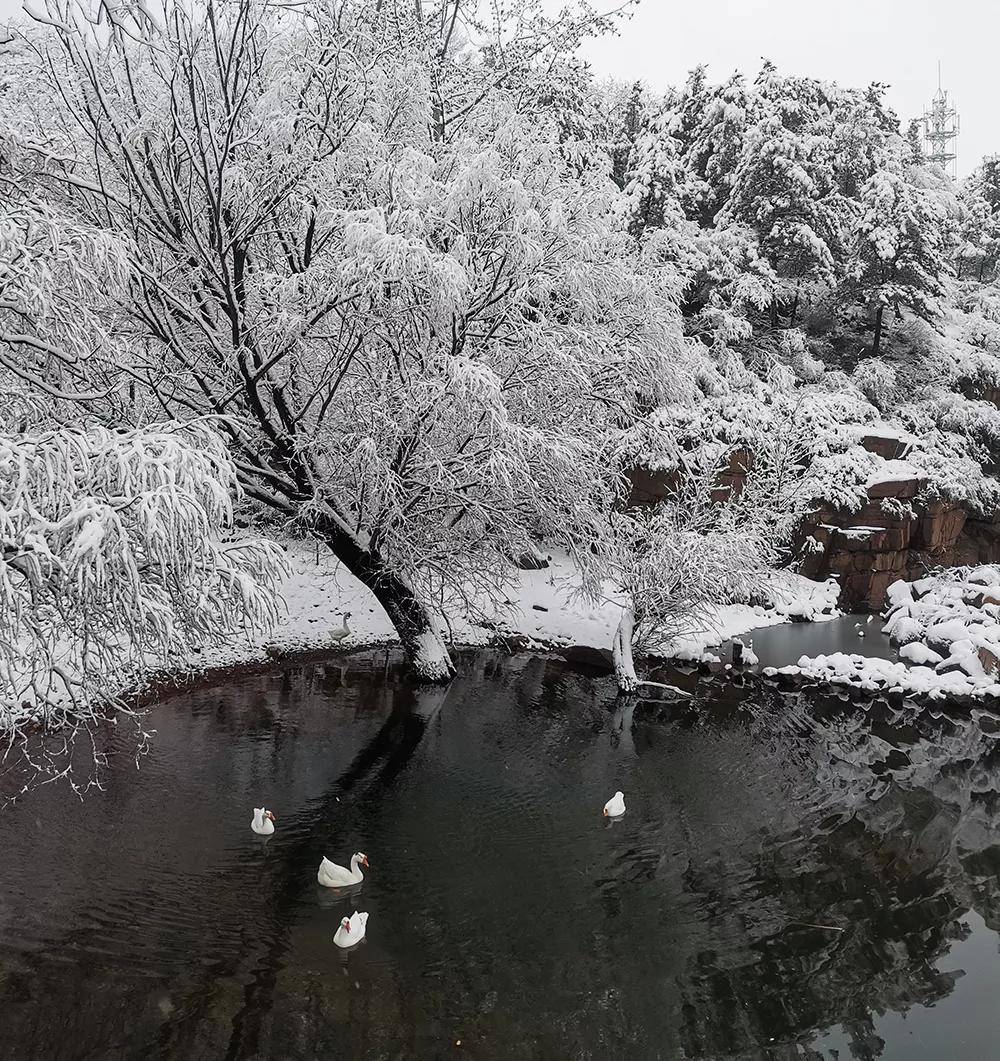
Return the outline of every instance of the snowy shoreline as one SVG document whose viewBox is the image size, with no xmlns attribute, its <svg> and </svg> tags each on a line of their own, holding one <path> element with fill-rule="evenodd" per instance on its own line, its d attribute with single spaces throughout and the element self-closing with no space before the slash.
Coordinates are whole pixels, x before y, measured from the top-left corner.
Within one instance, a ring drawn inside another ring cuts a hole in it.
<svg viewBox="0 0 1000 1061">
<path fill-rule="evenodd" d="M 393 627 L 370 591 L 347 572 L 328 550 L 297 540 L 284 543 L 290 572 L 281 585 L 287 613 L 277 627 L 264 637 L 237 636 L 224 645 L 206 649 L 170 667 L 153 669 L 130 693 L 129 699 L 145 706 L 171 691 L 300 661 L 343 655 L 374 647 L 399 644 Z M 519 571 L 493 613 L 473 622 L 466 617 L 452 618 L 441 631 L 451 648 L 475 648 L 514 642 L 521 651 L 555 652 L 569 648 L 596 650 L 610 658 L 614 633 L 621 616 L 621 606 L 612 593 L 597 605 L 580 598 L 570 558 L 555 554 L 546 569 Z M 710 627 L 692 634 L 651 655 L 650 663 L 718 663 L 713 648 L 761 628 L 798 620 L 824 621 L 835 616 L 836 589 L 777 571 L 772 589 L 773 607 L 731 604 L 716 609 Z M 338 639 L 345 612 L 350 614 L 348 636 Z"/>
<path fill-rule="evenodd" d="M 978 567 L 949 569 L 909 583 L 899 579 L 888 589 L 888 606 L 882 629 L 895 645 L 898 661 L 843 652 L 800 658 L 796 665 L 763 669 L 764 677 L 775 680 L 805 680 L 865 693 L 898 695 L 931 701 L 988 702 L 1000 700 L 1000 565 L 983 565 Z"/>
<path fill-rule="evenodd" d="M 862 699 L 891 695 L 928 701 L 985 702 L 1000 699 L 1000 686 L 993 663 L 1000 655 L 1000 602 L 1000 568 L 987 567 L 894 585 L 883 629 L 893 640 L 899 660 L 840 652 L 801 657 L 794 665 L 758 668 L 751 648 L 739 673 L 778 687 L 841 689 Z M 219 682 L 279 666 L 347 656 L 369 648 L 400 645 L 388 618 L 368 590 L 344 569 L 329 552 L 302 541 L 285 542 L 289 573 L 282 586 L 287 612 L 281 623 L 266 637 L 241 637 L 178 662 L 175 667 L 154 670 L 129 693 L 130 701 L 145 707 L 178 689 Z M 598 604 L 579 597 L 570 558 L 555 554 L 546 568 L 519 572 L 492 616 L 452 618 L 441 632 L 452 650 L 505 646 L 508 650 L 558 654 L 572 648 L 603 655 L 611 666 L 611 646 L 622 608 L 612 592 Z M 720 646 L 761 629 L 793 621 L 825 622 L 837 616 L 835 589 L 777 571 L 772 589 L 773 606 L 730 605 L 717 608 L 710 626 L 646 656 L 647 665 L 706 665 L 724 677 L 730 670 L 716 652 Z M 340 638 L 345 611 L 350 614 L 350 634 Z"/>
</svg>

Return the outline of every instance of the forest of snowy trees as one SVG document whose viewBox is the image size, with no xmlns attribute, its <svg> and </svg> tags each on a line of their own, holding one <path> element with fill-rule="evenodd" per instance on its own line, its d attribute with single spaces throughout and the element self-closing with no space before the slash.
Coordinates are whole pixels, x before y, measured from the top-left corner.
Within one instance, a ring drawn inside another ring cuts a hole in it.
<svg viewBox="0 0 1000 1061">
<path fill-rule="evenodd" d="M 632 683 L 631 637 L 682 625 L 706 603 L 751 598 L 772 566 L 796 561 L 787 549 L 799 519 L 818 500 L 858 504 L 876 458 L 858 445 L 863 425 L 887 424 L 919 439 L 911 456 L 930 492 L 991 513 L 1000 495 L 988 468 L 1000 440 L 1000 410 L 984 399 L 1000 382 L 1000 161 L 986 161 L 958 186 L 922 157 L 919 138 L 885 103 L 885 86 L 841 87 L 773 68 L 716 82 L 699 66 L 676 91 L 598 81 L 578 56 L 581 42 L 615 27 L 583 2 L 553 14 L 541 0 L 368 2 L 30 0 L 26 18 L 2 35 L 0 151 L 0 525 L 4 731 L 46 712 L 79 718 L 141 666 L 274 618 L 282 559 L 270 540 L 285 534 L 319 540 L 383 605 L 420 677 L 443 681 L 453 672 L 439 618 L 499 593 L 520 558 L 547 542 L 577 558 L 582 592 L 598 595 L 609 578 L 630 598 L 615 645 L 621 683 Z M 657 509 L 628 509 L 629 471 L 640 466 L 670 473 L 677 492 Z M 716 473 L 737 449 L 755 456 L 741 497 L 712 501 Z"/>
</svg>

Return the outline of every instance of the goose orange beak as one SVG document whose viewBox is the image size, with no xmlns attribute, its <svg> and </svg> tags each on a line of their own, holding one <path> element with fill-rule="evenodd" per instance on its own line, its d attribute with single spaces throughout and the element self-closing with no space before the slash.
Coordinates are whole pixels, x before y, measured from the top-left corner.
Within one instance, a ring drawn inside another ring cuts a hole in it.
<svg viewBox="0 0 1000 1061">
<path fill-rule="evenodd" d="M 369 868 L 369 861 L 367 857 L 367 856 L 361 860 L 361 864 L 366 868 Z"/>
</svg>

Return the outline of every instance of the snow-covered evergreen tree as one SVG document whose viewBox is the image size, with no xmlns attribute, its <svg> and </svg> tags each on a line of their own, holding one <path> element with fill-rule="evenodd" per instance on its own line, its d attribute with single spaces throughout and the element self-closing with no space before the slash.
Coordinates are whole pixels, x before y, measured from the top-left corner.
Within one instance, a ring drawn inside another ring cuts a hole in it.
<svg viewBox="0 0 1000 1061">
<path fill-rule="evenodd" d="M 756 82 L 764 113 L 747 132 L 730 199 L 720 215 L 720 224 L 744 223 L 757 233 L 762 252 L 784 284 L 783 302 L 791 301 L 791 317 L 802 287 L 833 284 L 836 280 L 842 245 L 846 205 L 837 185 L 832 88 L 810 79 L 783 77 L 768 63 Z M 772 324 L 778 323 L 779 299 L 772 302 Z"/>
<path fill-rule="evenodd" d="M 914 186 L 899 163 L 879 170 L 866 183 L 861 192 L 861 215 L 856 227 L 853 260 L 849 270 L 850 283 L 857 296 L 870 309 L 873 326 L 872 355 L 879 356 L 886 309 L 900 310 L 903 306 L 923 320 L 932 321 L 939 313 L 945 278 L 949 272 L 946 237 L 947 217 L 938 198 L 931 192 Z"/>
<path fill-rule="evenodd" d="M 717 216 L 729 200 L 748 128 L 758 118 L 761 102 L 756 92 L 747 86 L 742 75 L 736 74 L 719 86 L 705 87 L 703 67 L 693 72 L 675 111 L 673 134 L 680 144 L 681 155 L 687 174 L 684 186 L 684 199 L 688 216 L 706 228 L 714 225 Z"/>
</svg>

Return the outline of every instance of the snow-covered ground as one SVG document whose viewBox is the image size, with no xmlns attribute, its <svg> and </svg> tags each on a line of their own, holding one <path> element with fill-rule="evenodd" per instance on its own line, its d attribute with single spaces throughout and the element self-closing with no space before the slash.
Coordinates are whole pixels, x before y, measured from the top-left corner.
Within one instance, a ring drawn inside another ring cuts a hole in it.
<svg viewBox="0 0 1000 1061">
<path fill-rule="evenodd" d="M 1000 565 L 985 566 L 947 571 L 911 582 L 898 581 L 889 588 L 889 602 L 883 630 L 898 647 L 898 661 L 841 653 L 801 658 L 795 666 L 767 669 L 764 673 L 797 675 L 869 691 L 895 691 L 904 695 L 937 698 L 964 696 L 983 698 L 1000 696 Z"/>
<path fill-rule="evenodd" d="M 237 637 L 225 646 L 202 653 L 195 663 L 196 669 L 214 669 L 305 652 L 352 648 L 395 641 L 395 634 L 385 613 L 369 591 L 336 561 L 328 550 L 301 541 L 286 544 L 290 571 L 282 586 L 287 614 L 279 626 L 264 638 Z M 622 612 L 612 591 L 597 605 L 579 596 L 574 569 L 568 557 L 555 553 L 547 569 L 519 572 L 506 597 L 496 602 L 493 615 L 480 616 L 477 623 L 465 617 L 452 617 L 442 632 L 447 640 L 459 644 L 486 644 L 499 634 L 518 635 L 526 644 L 541 647 L 577 645 L 609 650 Z M 816 583 L 787 572 L 776 572 L 771 586 L 769 606 L 730 605 L 717 609 L 703 630 L 696 631 L 662 650 L 665 656 L 688 660 L 713 658 L 709 649 L 727 639 L 793 619 L 824 619 L 836 616 L 836 583 Z M 339 639 L 344 613 L 350 613 L 348 636 Z"/>
</svg>

